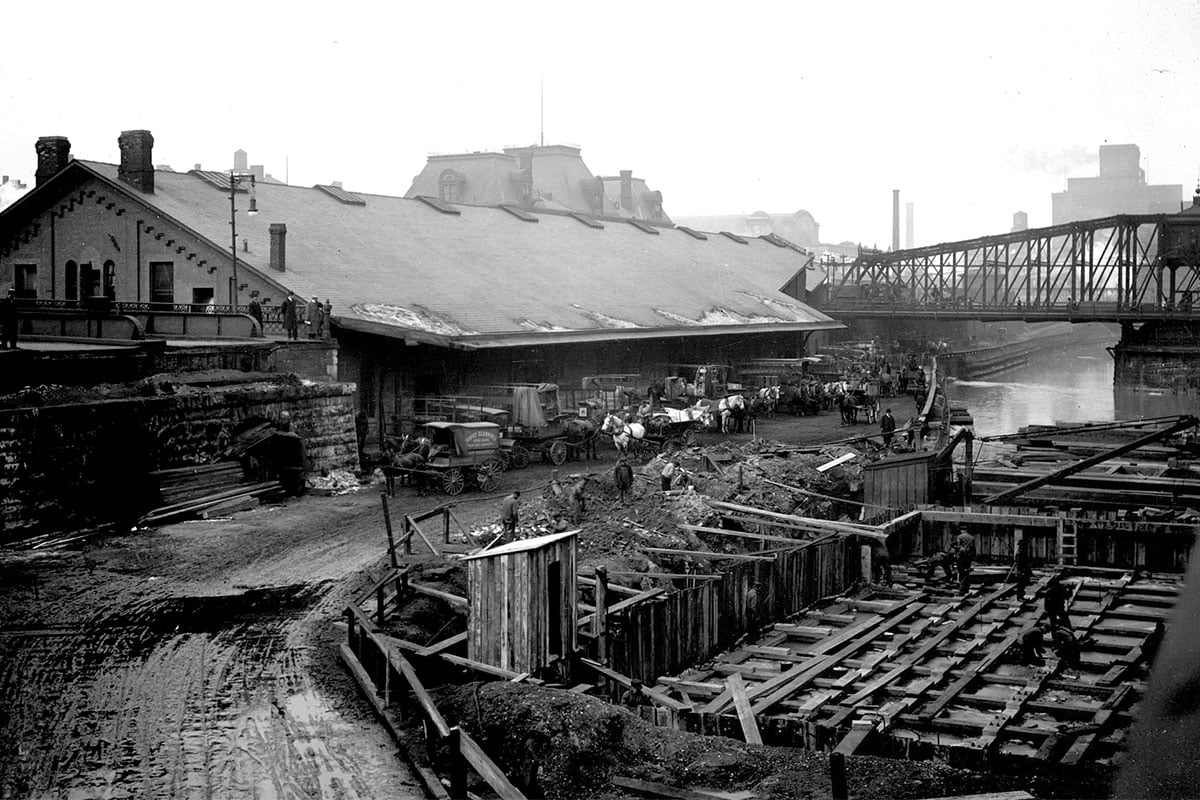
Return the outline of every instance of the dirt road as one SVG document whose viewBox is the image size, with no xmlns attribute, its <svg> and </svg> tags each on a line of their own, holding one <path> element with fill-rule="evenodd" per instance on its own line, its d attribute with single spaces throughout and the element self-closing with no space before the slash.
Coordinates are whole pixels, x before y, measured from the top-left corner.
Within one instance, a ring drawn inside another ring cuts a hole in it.
<svg viewBox="0 0 1200 800">
<path fill-rule="evenodd" d="M 70 550 L 0 550 L 0 798 L 177 798 L 421 797 L 417 784 L 397 758 L 391 741 L 375 722 L 336 658 L 337 622 L 350 594 L 382 571 L 385 541 L 378 489 L 335 497 L 305 497 L 239 514 L 228 520 L 194 522 L 88 540 Z M 846 434 L 829 414 L 813 419 L 782 418 L 760 424 L 758 434 L 805 444 Z M 493 520 L 499 500 L 466 493 L 455 513 L 465 526 Z M 538 465 L 505 475 L 503 490 L 545 484 L 551 467 Z M 446 501 L 444 496 L 416 498 L 403 489 L 394 511 L 422 511 Z M 601 461 L 565 469 L 611 471 L 614 451 L 605 442 Z"/>
</svg>

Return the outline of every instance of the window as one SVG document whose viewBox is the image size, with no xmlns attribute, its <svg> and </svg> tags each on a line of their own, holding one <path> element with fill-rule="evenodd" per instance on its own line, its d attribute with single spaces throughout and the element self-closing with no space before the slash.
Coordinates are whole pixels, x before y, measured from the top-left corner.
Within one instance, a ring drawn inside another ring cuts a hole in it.
<svg viewBox="0 0 1200 800">
<path fill-rule="evenodd" d="M 103 294 L 110 300 L 116 301 L 116 287 L 115 264 L 111 259 L 104 263 L 103 270 Z"/>
<path fill-rule="evenodd" d="M 173 262 L 150 262 L 150 303 L 174 304 Z"/>
<path fill-rule="evenodd" d="M 439 197 L 443 202 L 450 203 L 458 203 L 462 202 L 462 191 L 465 181 L 462 176 L 457 173 L 453 170 L 447 169 L 441 173 L 438 180 L 439 186 Z"/>
<path fill-rule="evenodd" d="M 82 299 L 86 299 L 94 297 L 99 293 L 100 285 L 100 276 L 99 271 L 93 268 L 91 262 L 80 264 L 80 291 Z"/>
<path fill-rule="evenodd" d="M 79 284 L 78 286 L 79 274 L 78 267 L 75 261 L 69 259 L 65 265 L 65 299 L 75 301 L 79 300 Z"/>
<path fill-rule="evenodd" d="M 37 299 L 37 264 L 15 264 L 14 285 L 16 297 L 20 298 Z"/>
<path fill-rule="evenodd" d="M 205 307 L 213 303 L 215 296 L 215 290 L 210 287 L 206 288 L 193 288 L 192 293 L 192 299 L 193 311 L 206 311 Z"/>
</svg>

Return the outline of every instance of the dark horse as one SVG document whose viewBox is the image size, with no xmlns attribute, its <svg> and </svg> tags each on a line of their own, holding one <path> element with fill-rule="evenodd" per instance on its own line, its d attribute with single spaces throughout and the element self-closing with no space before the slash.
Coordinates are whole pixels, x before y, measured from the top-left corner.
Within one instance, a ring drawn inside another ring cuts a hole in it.
<svg viewBox="0 0 1200 800">
<path fill-rule="evenodd" d="M 598 459 L 598 441 L 602 421 L 581 417 L 564 418 L 563 427 L 565 431 L 569 457 L 576 460 Z"/>
</svg>

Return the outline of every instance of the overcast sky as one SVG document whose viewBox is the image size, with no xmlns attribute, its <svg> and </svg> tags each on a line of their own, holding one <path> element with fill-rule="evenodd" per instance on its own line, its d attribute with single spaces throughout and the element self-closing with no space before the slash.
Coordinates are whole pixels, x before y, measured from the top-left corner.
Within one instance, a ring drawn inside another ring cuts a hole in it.
<svg viewBox="0 0 1200 800">
<path fill-rule="evenodd" d="M 545 142 L 578 144 L 595 174 L 630 169 L 664 194 L 665 211 L 674 216 L 810 210 L 821 225 L 822 240 L 890 245 L 892 188 L 915 207 L 917 245 L 1008 231 L 1014 210 L 1028 211 L 1031 226 L 1050 224 L 1050 192 L 1065 189 L 1065 177 L 1096 174 L 1096 150 L 1101 143 L 1137 143 L 1150 183 L 1180 183 L 1189 199 L 1200 175 L 1200 4 L 1194 0 L 970 3 L 630 2 L 417 3 L 129 2 L 113 5 L 70 0 L 53 4 L 15 3 L 6 7 L 1 77 L 0 171 L 33 182 L 37 136 L 66 135 L 76 157 L 116 163 L 120 130 L 146 128 L 155 134 L 155 163 L 227 170 L 238 147 L 275 176 L 303 186 L 340 180 L 351 190 L 402 195 L 430 153 L 492 149 L 539 140 L 539 79 L 544 80 Z"/>
</svg>

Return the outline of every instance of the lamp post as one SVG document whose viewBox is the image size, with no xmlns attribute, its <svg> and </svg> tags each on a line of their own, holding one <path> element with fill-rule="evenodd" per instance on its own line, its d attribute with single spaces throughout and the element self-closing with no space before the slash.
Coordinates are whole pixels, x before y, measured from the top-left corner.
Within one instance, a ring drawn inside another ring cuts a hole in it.
<svg viewBox="0 0 1200 800">
<path fill-rule="evenodd" d="M 239 294 L 236 217 L 236 204 L 235 200 L 237 188 L 243 180 L 249 179 L 249 206 L 246 213 L 249 217 L 257 214 L 255 191 L 255 173 L 230 172 L 229 176 L 230 182 L 230 212 L 232 267 L 232 282 L 229 302 L 235 314 L 239 303 Z"/>
</svg>

